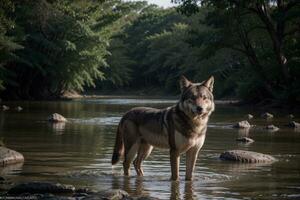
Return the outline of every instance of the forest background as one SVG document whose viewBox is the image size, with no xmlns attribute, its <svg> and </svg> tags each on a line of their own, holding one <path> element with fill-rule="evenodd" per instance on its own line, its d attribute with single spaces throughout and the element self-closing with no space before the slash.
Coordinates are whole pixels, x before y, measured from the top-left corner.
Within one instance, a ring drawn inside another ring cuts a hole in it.
<svg viewBox="0 0 300 200">
<path fill-rule="evenodd" d="M 300 99 L 300 2 L 296 0 L 256 0 L 252 1 L 240 0 L 172 0 L 179 5 L 175 8 L 163 8 L 153 5 L 148 5 L 146 1 L 94 0 L 0 0 L 0 98 L 6 100 L 46 100 L 59 98 L 66 92 L 75 92 L 105 94 L 117 94 L 174 95 L 179 94 L 178 79 L 182 74 L 194 81 L 201 81 L 212 75 L 216 78 L 215 92 L 216 98 L 229 98 L 238 99 L 251 103 L 286 105 L 299 105 Z"/>
</svg>

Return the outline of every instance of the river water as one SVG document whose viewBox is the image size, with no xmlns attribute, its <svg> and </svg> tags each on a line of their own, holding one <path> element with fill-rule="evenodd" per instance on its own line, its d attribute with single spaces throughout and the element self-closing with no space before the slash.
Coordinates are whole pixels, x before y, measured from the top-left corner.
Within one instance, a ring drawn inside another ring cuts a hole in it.
<svg viewBox="0 0 300 200">
<path fill-rule="evenodd" d="M 180 177 L 180 182 L 170 182 L 169 151 L 155 149 L 143 165 L 145 174 L 142 178 L 136 177 L 133 167 L 130 177 L 123 177 L 121 163 L 112 168 L 110 163 L 117 125 L 122 115 L 131 108 L 137 106 L 148 106 L 160 108 L 175 104 L 176 100 L 146 98 L 142 99 L 128 98 L 107 98 L 103 99 L 88 99 L 69 101 L 45 102 L 12 102 L 6 104 L 13 108 L 19 105 L 23 107 L 21 113 L 12 109 L 7 111 L 0 111 L 0 137 L 7 147 L 21 152 L 25 158 L 25 164 L 0 168 L 0 175 L 7 180 L 0 184 L 0 189 L 4 191 L 16 183 L 30 181 L 47 181 L 73 185 L 77 187 L 86 187 L 99 191 L 115 189 L 123 189 L 134 196 L 147 195 L 163 199 L 300 199 L 300 132 L 283 126 L 289 122 L 287 116 L 288 112 L 273 111 L 276 117 L 272 120 L 265 120 L 258 116 L 264 111 L 252 108 L 241 108 L 223 104 L 217 104 L 216 109 L 210 120 L 206 140 L 197 161 L 194 180 L 190 182 L 184 181 L 185 167 L 184 155 L 181 160 Z M 280 160 L 272 164 L 242 164 L 219 160 L 220 153 L 232 149 L 249 150 L 269 154 Z M 257 126 L 249 131 L 232 129 L 230 125 L 235 122 L 243 120 L 246 113 L 252 113 L 255 117 L 249 122 Z M 70 121 L 64 124 L 51 124 L 45 120 L 50 114 L 55 112 L 60 113 Z M 235 139 L 241 136 L 248 136 L 255 140 L 251 145 L 237 143 Z M 262 128 L 270 123 L 280 127 L 278 132 L 270 132 Z M 298 122 L 300 114 L 294 113 Z"/>
</svg>

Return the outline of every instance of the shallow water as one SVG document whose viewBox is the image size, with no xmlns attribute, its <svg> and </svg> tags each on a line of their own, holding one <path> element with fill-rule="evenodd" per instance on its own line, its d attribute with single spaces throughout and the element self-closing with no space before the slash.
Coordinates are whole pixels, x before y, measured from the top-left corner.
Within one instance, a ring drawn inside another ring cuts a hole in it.
<svg viewBox="0 0 300 200">
<path fill-rule="evenodd" d="M 272 120 L 261 119 L 258 114 L 264 111 L 251 108 L 239 108 L 228 105 L 218 104 L 209 122 L 209 127 L 205 143 L 200 153 L 195 170 L 195 179 L 191 182 L 184 181 L 184 155 L 181 160 L 180 182 L 169 182 L 170 171 L 168 151 L 155 149 L 143 165 L 145 173 L 143 178 L 136 177 L 133 169 L 130 178 L 122 176 L 122 167 L 120 163 L 112 168 L 110 162 L 117 124 L 124 113 L 129 109 L 136 106 L 148 106 L 160 108 L 175 104 L 176 100 L 162 99 L 137 99 L 127 98 L 107 99 L 97 99 L 55 102 L 15 102 L 6 104 L 13 108 L 19 105 L 25 109 L 20 112 L 14 110 L 0 111 L 0 136 L 7 147 L 14 149 L 24 154 L 25 158 L 25 165 L 17 165 L 4 168 L 0 168 L 0 175 L 7 180 L 0 184 L 2 190 L 9 188 L 13 183 L 29 181 L 49 181 L 70 184 L 79 187 L 88 187 L 98 191 L 122 188 L 134 196 L 147 195 L 164 199 L 300 199 L 300 133 L 284 126 L 290 120 L 285 116 L 289 113 L 278 111 L 274 113 L 276 118 Z M 239 149 L 255 151 L 269 154 L 277 158 L 278 162 L 271 164 L 240 164 L 222 161 L 218 159 L 221 152 L 232 149 Z M 231 124 L 244 118 L 246 113 L 252 113 L 256 117 L 249 123 L 258 125 L 248 132 L 244 130 L 240 131 L 230 128 Z M 48 115 L 55 112 L 63 115 L 70 121 L 65 124 L 51 124 L 46 121 Z M 247 135 L 256 141 L 251 144 L 241 144 L 234 141 L 238 137 Z M 268 124 L 273 124 L 282 128 L 276 132 L 268 132 L 262 128 Z M 293 113 L 298 117 L 294 120 L 299 121 L 299 114 Z"/>
</svg>

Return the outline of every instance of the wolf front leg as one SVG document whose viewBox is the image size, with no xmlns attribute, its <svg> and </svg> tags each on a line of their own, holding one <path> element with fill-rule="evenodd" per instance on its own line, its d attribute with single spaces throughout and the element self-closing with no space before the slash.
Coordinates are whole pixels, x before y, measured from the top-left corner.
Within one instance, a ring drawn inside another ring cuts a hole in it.
<svg viewBox="0 0 300 200">
<path fill-rule="evenodd" d="M 188 181 L 192 180 L 193 176 L 193 172 L 195 167 L 196 160 L 198 156 L 198 151 L 199 153 L 200 147 L 198 146 L 197 146 L 190 148 L 186 153 L 186 173 L 185 180 L 189 180 Z"/>
<path fill-rule="evenodd" d="M 174 149 L 171 148 L 170 151 L 170 157 L 171 167 L 171 171 L 172 175 L 171 176 L 171 180 L 175 181 L 179 179 L 179 170 L 180 156 L 178 151 Z"/>
</svg>

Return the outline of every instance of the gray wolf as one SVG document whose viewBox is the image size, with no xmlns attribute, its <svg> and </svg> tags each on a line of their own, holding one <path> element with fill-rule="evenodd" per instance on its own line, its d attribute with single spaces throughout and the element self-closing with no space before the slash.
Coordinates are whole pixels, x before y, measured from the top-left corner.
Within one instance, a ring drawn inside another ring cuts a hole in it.
<svg viewBox="0 0 300 200">
<path fill-rule="evenodd" d="M 181 95 L 177 104 L 173 106 L 163 109 L 158 109 L 146 107 L 136 107 L 127 112 L 122 118 L 118 126 L 112 160 L 112 165 L 116 164 L 120 159 L 121 156 L 124 156 L 123 168 L 124 170 L 124 175 L 128 176 L 132 160 L 138 176 L 143 176 L 143 170 L 141 166 L 142 162 L 149 156 L 154 147 L 163 148 L 167 148 L 170 150 L 171 172 L 171 180 L 178 180 L 179 176 L 179 169 L 180 155 L 186 152 L 186 180 L 191 180 L 192 178 L 198 153 L 204 143 L 209 118 L 215 107 L 213 93 L 214 78 L 212 76 L 207 80 L 200 83 L 193 83 L 183 76 L 180 80 Z"/>
</svg>

